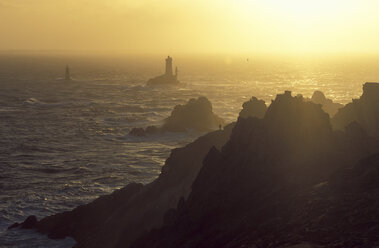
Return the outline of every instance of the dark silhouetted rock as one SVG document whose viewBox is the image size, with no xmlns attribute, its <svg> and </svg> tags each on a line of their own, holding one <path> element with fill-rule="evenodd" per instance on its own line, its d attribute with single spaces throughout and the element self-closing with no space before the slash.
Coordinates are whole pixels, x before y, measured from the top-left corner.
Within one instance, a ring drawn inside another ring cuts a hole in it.
<svg viewBox="0 0 379 248">
<path fill-rule="evenodd" d="M 148 126 L 148 127 L 144 129 L 142 128 L 133 128 L 129 133 L 129 135 L 141 137 L 143 136 L 157 134 L 162 132 L 163 131 L 159 128 L 155 126 Z"/>
<path fill-rule="evenodd" d="M 145 130 L 142 128 L 133 128 L 129 133 L 129 135 L 137 136 L 142 137 L 140 136 L 145 136 L 146 134 Z"/>
<path fill-rule="evenodd" d="M 301 97 L 292 97 L 290 91 L 276 97 L 267 110 L 263 120 L 256 117 L 239 118 L 237 123 L 226 126 L 224 130 L 211 132 L 182 148 L 174 149 L 162 169 L 161 175 L 149 185 L 131 184 L 120 190 L 71 211 L 47 217 L 37 223 L 36 229 L 54 238 L 70 236 L 77 240 L 79 247 L 187 248 L 286 247 L 313 246 L 323 248 L 338 248 L 374 247 L 379 246 L 378 232 L 379 228 L 379 141 L 367 133 L 365 128 L 358 121 L 348 124 L 344 131 L 334 131 L 331 126 L 329 115 L 322 110 L 322 106 L 305 100 Z M 173 119 L 178 118 L 191 107 L 180 107 L 172 112 Z M 191 99 L 193 105 L 208 105 L 208 112 L 210 103 L 200 103 Z"/>
<path fill-rule="evenodd" d="M 344 107 L 339 110 L 332 120 L 334 128 L 343 130 L 346 126 L 355 121 L 370 135 L 374 136 L 379 137 L 379 83 L 365 83 L 363 87 L 363 95 L 358 99 L 354 99 L 353 102 L 348 104 Z"/>
<path fill-rule="evenodd" d="M 13 224 L 8 227 L 8 229 L 11 229 L 16 228 L 20 226 L 20 223 L 17 222 Z"/>
<path fill-rule="evenodd" d="M 239 114 L 239 116 L 243 118 L 254 117 L 263 118 L 266 112 L 267 108 L 267 107 L 264 101 L 263 100 L 259 100 L 255 97 L 252 97 L 250 100 L 244 103 L 243 104 L 243 108 Z"/>
<path fill-rule="evenodd" d="M 219 129 L 220 125 L 224 127 L 225 121 L 212 112 L 212 105 L 210 101 L 205 97 L 200 97 L 196 99 L 192 98 L 184 105 L 179 105 L 175 106 L 170 116 L 166 119 L 161 127 L 150 126 L 145 129 L 141 128 L 133 128 L 129 133 L 130 135 L 139 136 L 144 136 L 150 134 L 154 134 L 166 132 L 184 132 L 191 129 L 196 131 L 203 132 Z"/>
<path fill-rule="evenodd" d="M 7 228 L 9 229 L 17 228 L 26 229 L 31 229 L 35 228 L 38 222 L 36 216 L 32 215 L 28 217 L 27 218 L 24 222 L 20 223 L 22 224 L 17 223 L 13 224 L 12 225 Z"/>
<path fill-rule="evenodd" d="M 153 182 L 145 186 L 133 183 L 109 195 L 103 196 L 86 205 L 80 206 L 70 211 L 49 216 L 39 221 L 36 227 L 37 231 L 46 234 L 51 238 L 63 238 L 69 236 L 73 238 L 78 242 L 77 247 L 128 247 L 134 240 L 147 231 L 161 226 L 167 210 L 176 207 L 180 199 L 186 199 L 190 192 L 192 183 L 201 167 L 203 159 L 211 147 L 221 148 L 227 141 L 234 125 L 230 124 L 222 130 L 215 131 L 202 136 L 192 143 L 182 148 L 174 149 L 163 167 L 160 176 Z"/>
<path fill-rule="evenodd" d="M 347 132 L 332 131 L 329 116 L 321 109 L 321 105 L 305 101 L 300 97 L 292 97 L 290 92 L 277 96 L 268 109 L 264 119 L 252 118 L 239 118 L 228 142 L 221 150 L 215 148 L 211 149 L 205 158 L 201 169 L 193 184 L 191 194 L 174 210 L 169 211 L 167 220 L 161 228 L 149 232 L 138 239 L 132 246 L 136 248 L 153 247 L 176 248 L 180 247 L 193 248 L 202 247 L 212 248 L 227 247 L 300 247 L 305 245 L 319 247 L 374 247 L 379 244 L 379 240 L 375 232 L 379 229 L 379 224 L 376 220 L 379 215 L 378 200 L 378 178 L 379 162 L 378 158 L 379 142 L 357 132 L 351 138 Z M 356 142 L 349 142 L 352 138 Z"/>
<path fill-rule="evenodd" d="M 327 113 L 328 113 L 330 117 L 332 117 L 337 113 L 339 109 L 343 107 L 344 105 L 338 103 L 334 103 L 331 99 L 327 99 L 322 91 L 315 91 L 311 98 L 311 100 L 313 103 L 320 104 L 322 105 L 322 109 Z"/>
<path fill-rule="evenodd" d="M 37 220 L 36 216 L 32 215 L 28 217 L 27 218 L 23 223 L 22 223 L 20 227 L 23 229 L 31 229 L 35 227 L 38 221 Z"/>
<path fill-rule="evenodd" d="M 191 99 L 184 105 L 177 105 L 173 110 L 170 117 L 167 118 L 165 122 L 161 128 L 164 131 L 168 131 L 177 132 L 184 131 L 188 129 L 193 129 L 199 131 L 208 131 L 218 129 L 220 125 L 224 125 L 224 121 L 219 117 L 213 113 L 212 109 L 212 105 L 210 101 L 205 97 L 200 97 L 196 99 L 195 98 Z"/>
</svg>

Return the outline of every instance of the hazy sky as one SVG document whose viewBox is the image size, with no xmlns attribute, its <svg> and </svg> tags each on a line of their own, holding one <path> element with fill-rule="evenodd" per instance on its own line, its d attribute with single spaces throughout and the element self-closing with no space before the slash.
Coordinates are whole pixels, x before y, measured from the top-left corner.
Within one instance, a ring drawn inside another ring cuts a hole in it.
<svg viewBox="0 0 379 248">
<path fill-rule="evenodd" d="M 379 0 L 174 0 L 0 0 L 0 50 L 24 49 L 31 50 L 117 51 L 139 53 L 202 53 L 206 52 L 217 53 L 339 53 L 379 53 Z"/>
</svg>

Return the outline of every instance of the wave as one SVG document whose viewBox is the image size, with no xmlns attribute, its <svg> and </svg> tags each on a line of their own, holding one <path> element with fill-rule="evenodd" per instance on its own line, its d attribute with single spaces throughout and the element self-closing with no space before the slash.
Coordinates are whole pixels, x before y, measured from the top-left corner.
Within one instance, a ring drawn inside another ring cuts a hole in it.
<svg viewBox="0 0 379 248">
<path fill-rule="evenodd" d="M 31 97 L 24 101 L 24 103 L 25 105 L 41 107 L 58 107 L 62 106 L 71 105 L 71 102 L 66 102 L 48 103 L 44 102 L 37 99 L 38 98 Z"/>
</svg>

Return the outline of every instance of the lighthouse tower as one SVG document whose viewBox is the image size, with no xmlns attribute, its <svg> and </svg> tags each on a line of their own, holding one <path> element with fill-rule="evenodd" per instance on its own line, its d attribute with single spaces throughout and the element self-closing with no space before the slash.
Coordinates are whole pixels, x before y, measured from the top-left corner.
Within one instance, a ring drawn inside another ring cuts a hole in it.
<svg viewBox="0 0 379 248">
<path fill-rule="evenodd" d="M 70 73 L 68 65 L 66 66 L 65 77 L 66 82 L 67 81 L 71 80 Z"/>
<path fill-rule="evenodd" d="M 166 76 L 171 76 L 173 75 L 172 64 L 172 59 L 169 55 L 166 59 L 166 70 L 165 72 Z"/>
<path fill-rule="evenodd" d="M 173 67 L 172 63 L 173 59 L 169 56 L 165 59 L 165 73 L 162 75 L 152 78 L 148 80 L 147 85 L 153 85 L 151 86 L 158 85 L 172 85 L 177 84 L 180 82 L 177 80 L 178 76 L 178 70 L 176 67 L 175 73 L 175 75 L 173 71 Z"/>
</svg>

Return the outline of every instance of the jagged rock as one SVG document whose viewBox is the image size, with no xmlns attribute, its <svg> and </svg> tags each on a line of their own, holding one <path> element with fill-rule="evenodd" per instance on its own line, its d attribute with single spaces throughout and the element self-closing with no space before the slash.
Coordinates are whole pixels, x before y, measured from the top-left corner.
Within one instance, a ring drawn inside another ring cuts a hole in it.
<svg viewBox="0 0 379 248">
<path fill-rule="evenodd" d="M 28 217 L 27 218 L 24 222 L 20 223 L 22 224 L 17 223 L 13 224 L 12 225 L 7 228 L 9 229 L 17 228 L 26 229 L 31 229 L 35 228 L 38 222 L 36 216 L 32 215 Z"/>
<path fill-rule="evenodd" d="M 379 137 L 379 83 L 365 83 L 363 87 L 363 93 L 360 99 L 353 99 L 352 103 L 347 104 L 347 105 L 339 110 L 337 114 L 333 117 L 332 122 L 334 128 L 343 130 L 346 126 L 355 121 L 370 135 L 377 137 Z"/>
<path fill-rule="evenodd" d="M 57 214 L 44 218 L 37 223 L 36 230 L 47 235 L 51 238 L 63 238 L 69 236 L 75 239 L 78 243 L 75 247 L 129 247 L 130 243 L 147 231 L 161 226 L 167 210 L 176 207 L 179 201 L 187 198 L 193 181 L 201 167 L 203 159 L 211 147 L 221 148 L 228 140 L 234 124 L 230 124 L 222 130 L 214 131 L 203 136 L 187 146 L 173 150 L 162 169 L 161 175 L 153 182 L 147 185 L 133 183 L 109 195 L 103 196 L 86 205 L 80 206 L 71 211 Z"/>
<path fill-rule="evenodd" d="M 78 247 L 139 247 L 192 248 L 273 247 L 288 247 L 307 244 L 324 248 L 378 247 L 379 215 L 379 141 L 368 135 L 358 122 L 350 124 L 345 131 L 332 131 L 329 115 L 321 109 L 321 105 L 306 101 L 301 97 L 292 97 L 289 91 L 276 97 L 269 107 L 263 119 L 253 117 L 239 118 L 236 124 L 227 126 L 222 130 L 211 132 L 183 148 L 173 150 L 162 169 L 162 173 L 153 183 L 146 185 L 131 184 L 123 189 L 72 211 L 44 218 L 36 226 L 37 230 L 56 238 L 70 236 L 78 240 Z"/>
<path fill-rule="evenodd" d="M 322 106 L 322 109 L 327 113 L 328 113 L 330 117 L 332 117 L 337 113 L 339 109 L 343 107 L 343 105 L 338 103 L 334 103 L 331 99 L 327 99 L 322 91 L 315 91 L 310 100 L 314 103 L 323 105 Z"/>
<path fill-rule="evenodd" d="M 243 108 L 239 114 L 239 116 L 243 118 L 254 117 L 263 118 L 266 112 L 267 108 L 267 107 L 264 101 L 263 100 L 259 100 L 255 97 L 252 97 L 250 100 L 244 103 L 243 104 Z"/>
<path fill-rule="evenodd" d="M 193 184 L 191 194 L 174 211 L 170 210 L 168 221 L 159 229 L 153 230 L 139 238 L 132 246 L 136 248 L 153 247 L 205 247 L 209 248 L 228 247 L 289 247 L 301 244 L 310 244 L 320 247 L 373 247 L 379 243 L 376 233 L 379 227 L 379 222 L 371 221 L 379 216 L 378 199 L 378 176 L 379 164 L 378 155 L 370 155 L 379 152 L 379 141 L 355 132 L 353 139 L 364 145 L 346 142 L 352 138 L 348 133 L 333 131 L 327 114 L 322 110 L 320 105 L 308 102 L 298 97 L 292 97 L 289 91 L 275 99 L 268 109 L 264 119 L 252 118 L 239 118 L 228 142 L 221 150 L 213 148 L 204 159 L 203 166 Z M 345 189 L 333 185 L 348 185 Z M 369 157 L 357 163 L 363 157 Z M 355 164 L 354 170 L 349 169 Z"/>
</svg>

